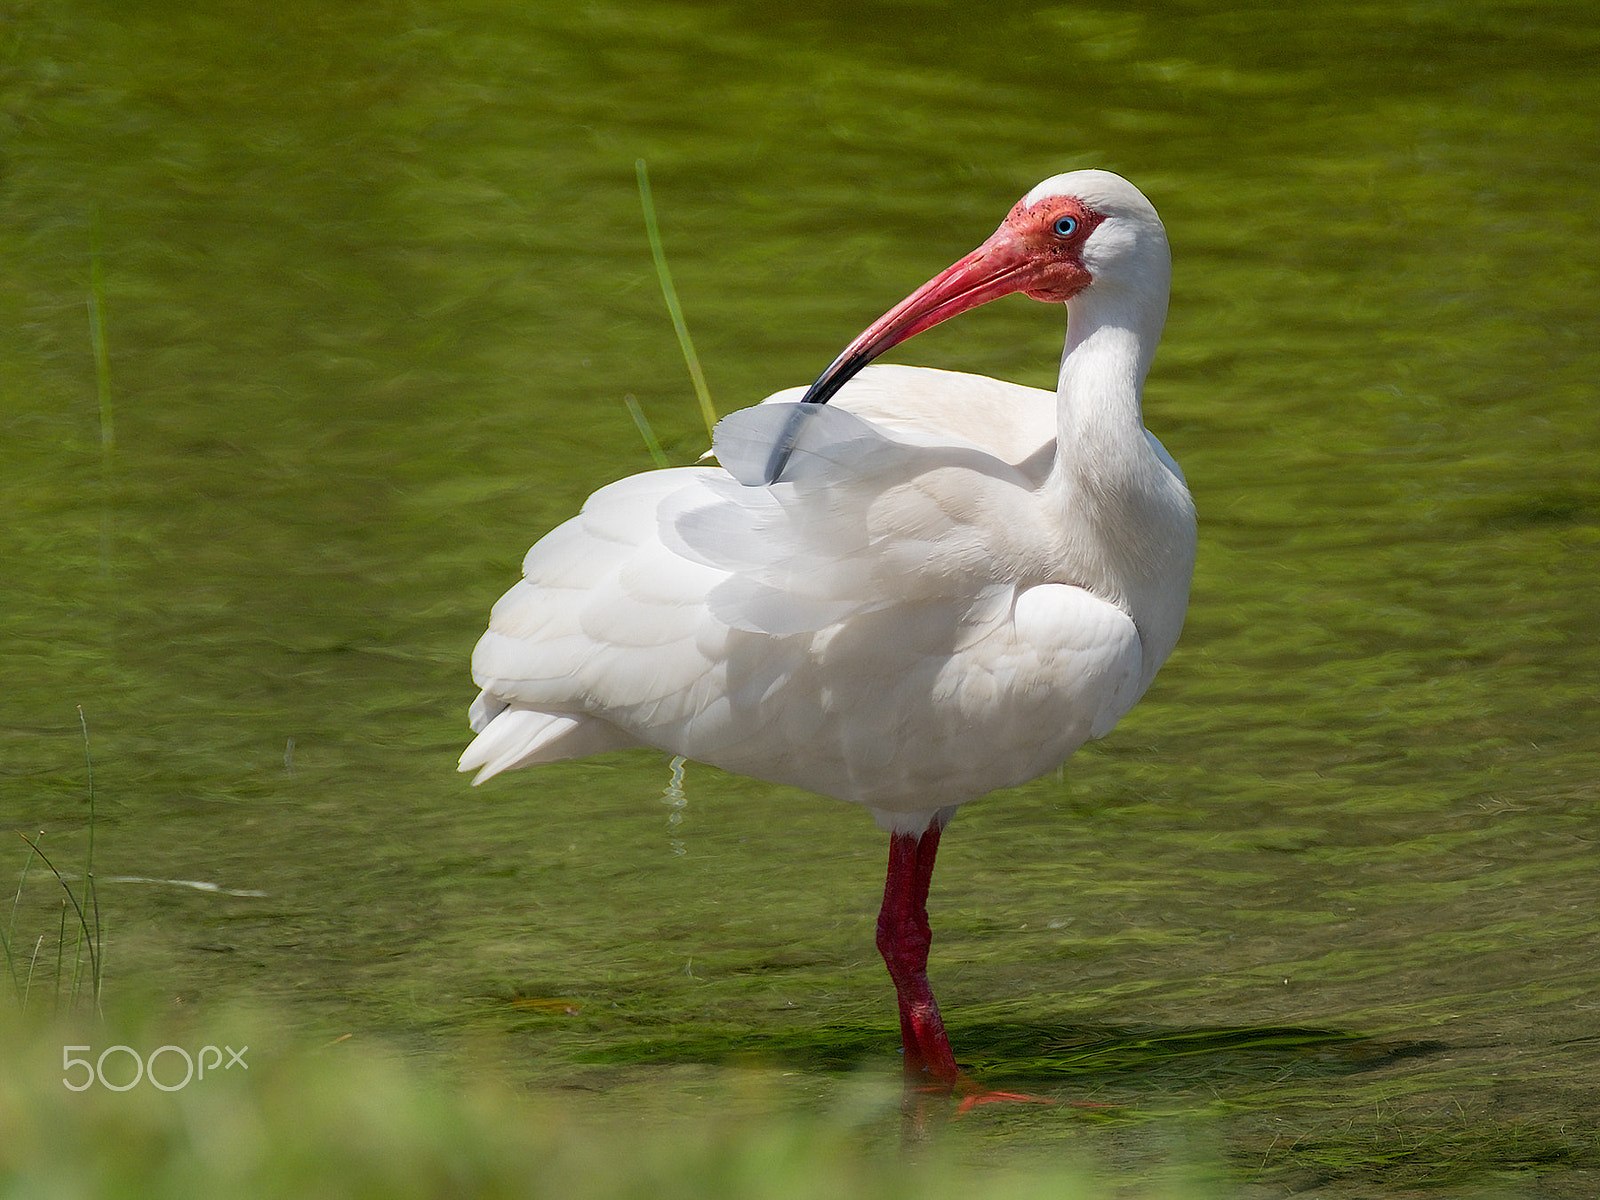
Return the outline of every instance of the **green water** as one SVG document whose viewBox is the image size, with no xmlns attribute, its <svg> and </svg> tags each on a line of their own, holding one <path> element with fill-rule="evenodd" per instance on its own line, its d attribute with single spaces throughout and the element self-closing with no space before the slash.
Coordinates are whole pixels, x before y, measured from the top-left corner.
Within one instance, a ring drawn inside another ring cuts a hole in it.
<svg viewBox="0 0 1600 1200">
<path fill-rule="evenodd" d="M 1575 1198 L 1600 1190 L 1600 636 L 1599 238 L 1593 217 L 1600 184 L 1600 21 L 1581 3 L 1280 7 L 815 4 L 793 14 L 709 4 L 320 3 L 0 4 L 0 829 L 38 832 L 68 870 L 83 860 L 88 815 L 80 705 L 93 754 L 106 996 L 206 1007 L 248 996 L 278 1007 L 285 1035 L 383 1037 L 457 1070 L 491 1069 L 612 1112 L 673 1113 L 753 1068 L 773 1075 L 777 1106 L 817 1104 L 857 1067 L 891 1072 L 898 1031 L 872 935 L 885 846 L 858 811 L 690 766 L 678 809 L 665 760 L 644 752 L 520 773 L 473 791 L 458 775 L 471 646 L 529 544 L 606 481 L 651 465 L 623 398 L 636 397 L 675 461 L 691 461 L 706 439 L 651 264 L 633 173 L 647 159 L 669 259 L 717 404 L 725 411 L 811 378 L 869 319 L 988 234 L 1014 199 L 1044 175 L 1091 164 L 1127 174 L 1156 202 L 1175 246 L 1173 313 L 1147 396 L 1147 421 L 1184 466 L 1201 512 L 1201 554 L 1185 639 L 1142 705 L 1061 775 L 965 808 L 945 841 L 933 896 L 934 977 L 962 1060 L 1045 1095 L 1120 1106 L 1110 1132 L 1067 1109 L 984 1111 L 988 1153 L 1078 1150 L 1132 1163 L 1158 1153 L 1170 1121 L 1208 1120 L 1222 1160 L 1259 1194 L 1399 1195 L 1410 1187 Z M 897 358 L 1050 385 L 1061 320 L 1018 298 L 924 335 Z M 33 867 L 13 924 L 19 946 L 57 937 L 60 891 Z M 28 847 L 0 848 L 5 907 Z M 31 1002 L 60 992 L 47 952 Z"/>
</svg>

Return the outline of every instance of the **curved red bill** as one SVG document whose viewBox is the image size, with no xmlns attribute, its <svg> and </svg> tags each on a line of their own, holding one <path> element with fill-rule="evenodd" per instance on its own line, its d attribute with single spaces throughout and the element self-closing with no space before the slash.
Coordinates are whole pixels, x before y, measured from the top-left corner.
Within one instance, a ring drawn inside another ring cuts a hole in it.
<svg viewBox="0 0 1600 1200">
<path fill-rule="evenodd" d="M 906 297 L 855 338 L 806 391 L 801 403 L 825 404 L 862 368 L 893 346 L 952 317 L 1004 295 L 1025 290 L 1036 275 L 1037 256 L 1007 223 L 984 243 Z M 803 410 L 795 411 L 772 447 L 765 470 L 765 484 L 777 481 L 789 459 L 800 430 Z"/>
<path fill-rule="evenodd" d="M 1035 253 L 1007 226 L 1003 226 L 983 244 L 911 293 L 855 338 L 809 388 L 802 402 L 824 403 L 865 366 L 893 346 L 951 318 L 1004 295 L 1025 290 L 1033 279 L 1037 263 Z"/>
</svg>

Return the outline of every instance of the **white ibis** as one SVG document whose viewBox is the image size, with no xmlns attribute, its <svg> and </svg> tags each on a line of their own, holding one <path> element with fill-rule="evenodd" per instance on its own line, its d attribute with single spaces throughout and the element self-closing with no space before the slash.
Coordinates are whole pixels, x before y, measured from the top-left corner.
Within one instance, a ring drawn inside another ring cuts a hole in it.
<svg viewBox="0 0 1600 1200">
<path fill-rule="evenodd" d="M 914 292 L 859 335 L 795 405 L 798 388 L 721 421 L 713 444 L 721 465 L 651 471 L 606 486 L 528 552 L 523 577 L 497 604 L 472 660 L 481 694 L 470 711 L 476 736 L 459 761 L 480 782 L 507 769 L 639 745 L 864 805 L 891 838 L 877 942 L 897 991 L 907 1075 L 950 1089 L 963 1082 L 927 978 L 929 881 L 941 832 L 959 804 L 1050 771 L 1086 740 L 1105 735 L 1142 695 L 1180 636 L 1196 546 L 1195 513 L 1180 470 L 1142 423 L 1141 390 L 1165 321 L 1171 265 L 1164 229 L 1150 202 L 1125 179 L 1097 170 L 1052 177 L 1028 192 L 985 243 Z M 903 367 L 862 368 L 893 345 L 964 311 L 1014 291 L 1068 308 L 1068 330 L 1056 394 L 967 374 Z"/>
</svg>

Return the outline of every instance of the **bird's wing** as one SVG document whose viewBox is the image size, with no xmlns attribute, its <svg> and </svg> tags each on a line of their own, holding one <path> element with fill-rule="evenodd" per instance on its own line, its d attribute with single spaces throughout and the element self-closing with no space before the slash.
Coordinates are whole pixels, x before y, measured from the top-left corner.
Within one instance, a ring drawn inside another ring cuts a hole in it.
<svg viewBox="0 0 1600 1200">
<path fill-rule="evenodd" d="M 892 606 L 940 599 L 978 607 L 1000 587 L 1047 578 L 1047 563 L 1057 548 L 1034 499 L 1032 483 L 1020 470 L 978 446 L 943 435 L 912 430 L 892 431 L 832 405 L 763 404 L 732 414 L 717 426 L 714 452 L 731 474 L 712 477 L 702 491 L 674 495 L 660 511 L 662 541 L 688 559 L 727 572 L 707 600 L 712 611 L 732 628 L 783 636 Z M 778 439 L 792 441 L 781 475 L 771 487 L 758 487 Z"/>
</svg>

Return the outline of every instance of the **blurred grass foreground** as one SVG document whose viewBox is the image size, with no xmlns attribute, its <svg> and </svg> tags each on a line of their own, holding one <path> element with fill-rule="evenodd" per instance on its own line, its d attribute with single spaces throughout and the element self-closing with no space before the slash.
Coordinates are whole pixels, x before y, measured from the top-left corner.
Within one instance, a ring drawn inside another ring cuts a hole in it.
<svg viewBox="0 0 1600 1200">
<path fill-rule="evenodd" d="M 898 1096 L 875 1079 L 822 1115 L 772 1115 L 770 1105 L 726 1095 L 650 1128 L 637 1120 L 597 1116 L 592 1096 L 575 1109 L 558 1095 L 518 1093 L 486 1070 L 481 1081 L 458 1083 L 393 1050 L 350 1038 L 281 1050 L 282 1028 L 249 1016 L 184 1023 L 118 1020 L 80 1024 L 32 1018 L 0 1002 L 0 1197 L 29 1197 L 486 1197 L 815 1198 L 858 1197 L 1066 1198 L 1126 1194 L 1071 1168 L 984 1165 L 933 1141 L 906 1148 L 884 1133 L 887 1119 L 898 1121 Z"/>
</svg>

